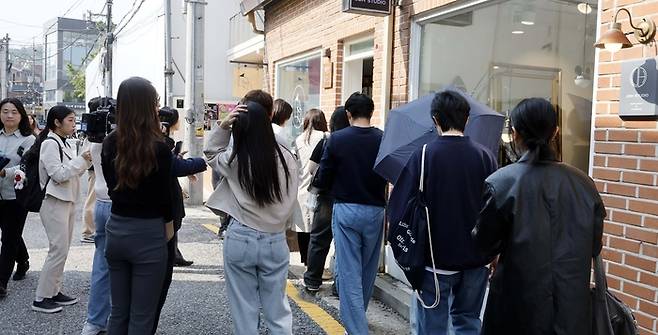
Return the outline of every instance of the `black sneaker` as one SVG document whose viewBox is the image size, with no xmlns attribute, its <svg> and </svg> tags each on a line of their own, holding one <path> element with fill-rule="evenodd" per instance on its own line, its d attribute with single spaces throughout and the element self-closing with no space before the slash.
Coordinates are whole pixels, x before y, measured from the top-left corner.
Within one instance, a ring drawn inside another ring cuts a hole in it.
<svg viewBox="0 0 658 335">
<path fill-rule="evenodd" d="M 173 265 L 176 267 L 185 267 L 190 266 L 194 263 L 193 261 L 189 261 L 184 259 L 176 259 Z"/>
<path fill-rule="evenodd" d="M 51 300 L 58 305 L 62 306 L 66 306 L 73 305 L 79 302 L 77 298 L 70 297 L 60 292 L 55 296 Z"/>
<path fill-rule="evenodd" d="M 27 261 L 23 263 L 18 263 L 17 266 L 16 270 L 12 278 L 15 281 L 19 281 L 25 279 L 27 271 L 29 270 L 29 262 Z"/>
<path fill-rule="evenodd" d="M 0 298 L 3 298 L 7 296 L 7 289 L 5 287 L 1 286 L 0 287 Z"/>
<path fill-rule="evenodd" d="M 313 294 L 317 293 L 320 289 L 320 288 L 321 287 L 317 286 L 310 285 L 304 282 L 303 285 L 307 293 Z"/>
<path fill-rule="evenodd" d="M 60 312 L 64 309 L 52 300 L 54 299 L 46 298 L 39 302 L 38 301 L 34 301 L 31 307 L 33 311 L 50 314 Z"/>
</svg>

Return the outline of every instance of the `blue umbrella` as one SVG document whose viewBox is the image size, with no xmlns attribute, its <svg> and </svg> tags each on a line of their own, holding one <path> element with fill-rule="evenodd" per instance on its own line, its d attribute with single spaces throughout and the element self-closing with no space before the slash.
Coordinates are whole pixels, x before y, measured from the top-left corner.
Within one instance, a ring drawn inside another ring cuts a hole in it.
<svg viewBox="0 0 658 335">
<path fill-rule="evenodd" d="M 431 94 L 389 111 L 384 134 L 374 168 L 377 173 L 392 183 L 396 182 L 402 170 L 413 153 L 424 144 L 429 142 L 437 136 L 437 130 L 430 115 L 431 103 L 435 95 Z M 449 87 L 444 90 L 450 90 L 458 93 L 466 99 L 471 107 L 469 120 L 464 133 L 473 140 L 489 149 L 493 153 L 497 153 L 504 123 L 504 117 L 487 106 L 474 99 L 469 95 L 453 87 Z"/>
</svg>

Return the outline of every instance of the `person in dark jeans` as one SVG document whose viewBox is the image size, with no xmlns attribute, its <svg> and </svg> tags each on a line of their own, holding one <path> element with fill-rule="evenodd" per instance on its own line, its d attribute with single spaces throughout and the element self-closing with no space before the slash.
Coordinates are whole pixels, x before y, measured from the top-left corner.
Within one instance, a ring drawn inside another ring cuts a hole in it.
<svg viewBox="0 0 658 335">
<path fill-rule="evenodd" d="M 422 302 L 416 300 L 417 334 L 432 334 L 479 335 L 481 327 L 479 317 L 485 295 L 489 270 L 485 267 L 494 259 L 481 254 L 470 234 L 478 217 L 485 180 L 497 167 L 496 159 L 486 148 L 472 141 L 464 132 L 470 109 L 468 102 L 457 92 L 447 91 L 436 94 L 431 105 L 431 115 L 437 127 L 441 129 L 442 135 L 427 143 L 425 155 L 424 194 L 428 209 L 431 232 L 431 244 L 425 250 L 425 270 L 422 287 L 418 297 Z M 423 152 L 420 147 L 411 157 L 393 188 L 389 202 L 388 213 L 390 222 L 400 222 L 409 206 L 409 199 L 418 193 Z M 438 306 L 432 307 L 437 299 L 436 280 L 439 284 L 440 298 Z"/>
<path fill-rule="evenodd" d="M 184 260 L 178 248 L 177 242 L 178 238 L 178 232 L 182 226 L 182 220 L 185 215 L 184 206 L 181 187 L 178 181 L 178 177 L 192 176 L 197 173 L 205 171 L 207 166 L 204 158 L 193 158 L 183 159 L 181 154 L 171 151 L 174 155 L 172 158 L 172 178 L 173 212 L 174 236 L 167 244 L 168 257 L 167 258 L 167 270 L 153 327 L 152 334 L 156 332 L 161 311 L 165 303 L 170 286 L 172 282 L 173 272 L 174 265 L 190 265 L 194 262 Z M 169 107 L 163 107 L 160 111 L 161 121 L 164 115 L 168 115 L 167 119 L 171 120 L 170 124 L 166 125 L 165 140 L 172 151 L 175 147 L 175 141 L 169 137 L 172 126 L 176 126 L 179 118 L 177 110 Z"/>
<path fill-rule="evenodd" d="M 133 77 L 121 82 L 117 97 L 117 128 L 104 140 L 101 156 L 102 168 L 112 202 L 111 215 L 106 226 L 107 241 L 105 254 L 110 271 L 111 293 L 111 313 L 107 330 L 108 334 L 141 335 L 151 333 L 154 325 L 160 296 L 167 272 L 167 241 L 173 237 L 173 212 L 172 153 L 165 143 L 158 118 L 158 95 L 151 83 L 143 78 Z"/>
<path fill-rule="evenodd" d="M 315 209 L 312 224 L 308 249 L 307 271 L 304 274 L 304 283 L 307 290 L 311 292 L 317 292 L 322 284 L 322 277 L 327 257 L 333 237 L 331 223 L 333 202 L 333 198 L 328 190 L 315 188 L 318 195 L 317 200 L 317 206 Z M 330 119 L 330 131 L 334 132 L 350 126 L 346 112 L 343 106 L 339 106 L 335 110 Z M 327 139 L 322 139 L 314 149 L 310 159 L 314 163 L 319 165 L 324 151 L 324 146 Z"/>
<path fill-rule="evenodd" d="M 0 298 L 7 295 L 7 285 L 14 268 L 14 263 L 18 264 L 13 280 L 20 280 L 24 278 L 29 266 L 29 256 L 22 235 L 27 215 L 27 211 L 17 202 L 14 187 L 14 175 L 19 166 L 22 154 L 30 148 L 36 139 L 30 127 L 29 119 L 22 103 L 17 99 L 9 98 L 0 101 L 0 154 L 8 160 L 5 166 L 0 166 L 0 226 L 2 246 L 0 250 Z"/>
</svg>

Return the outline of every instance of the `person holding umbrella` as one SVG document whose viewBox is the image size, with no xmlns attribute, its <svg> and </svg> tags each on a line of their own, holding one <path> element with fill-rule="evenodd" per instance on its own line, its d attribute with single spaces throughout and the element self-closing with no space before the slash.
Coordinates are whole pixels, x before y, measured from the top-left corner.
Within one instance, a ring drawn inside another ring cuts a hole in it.
<svg viewBox="0 0 658 335">
<path fill-rule="evenodd" d="M 490 151 L 464 134 L 470 110 L 469 102 L 457 92 L 445 91 L 435 95 L 431 105 L 431 117 L 443 135 L 437 136 L 423 148 L 419 148 L 414 152 L 395 183 L 389 202 L 389 222 L 400 222 L 412 197 L 417 193 L 421 177 L 421 163 L 425 166 L 424 185 L 425 201 L 429 210 L 430 244 L 425 252 L 425 271 L 418 297 L 415 308 L 417 320 L 416 334 L 448 334 L 451 325 L 455 335 L 476 335 L 480 333 L 481 326 L 479 315 L 483 304 L 489 271 L 486 267 L 494 258 L 481 255 L 470 235 L 477 219 L 485 179 L 497 169 L 496 159 Z M 437 298 L 435 280 L 439 283 L 439 303 L 432 305 Z M 425 155 L 425 162 L 420 161 Z"/>
</svg>

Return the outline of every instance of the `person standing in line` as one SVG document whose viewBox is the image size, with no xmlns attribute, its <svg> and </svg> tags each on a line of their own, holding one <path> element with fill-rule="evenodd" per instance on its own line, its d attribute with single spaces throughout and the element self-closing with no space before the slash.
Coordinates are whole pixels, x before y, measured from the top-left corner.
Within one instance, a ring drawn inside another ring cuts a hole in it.
<svg viewBox="0 0 658 335">
<path fill-rule="evenodd" d="M 94 236 L 96 232 L 96 227 L 94 211 L 96 203 L 95 183 L 96 177 L 95 167 L 93 165 L 87 172 L 88 182 L 87 187 L 87 197 L 84 204 L 83 211 L 83 227 L 80 241 L 84 243 L 95 243 L 95 239 Z M 95 112 L 100 106 L 104 98 L 96 97 L 88 101 L 88 106 L 89 112 Z M 88 142 L 88 138 L 84 140 Z"/>
<path fill-rule="evenodd" d="M 205 152 L 211 166 L 224 177 L 207 202 L 209 208 L 227 213 L 231 218 L 224 244 L 224 265 L 229 302 L 235 334 L 257 334 L 261 307 L 267 329 L 272 334 L 292 334 L 292 315 L 285 289 L 289 263 L 289 253 L 286 241 L 285 230 L 297 200 L 298 170 L 296 158 L 290 151 L 276 141 L 266 108 L 257 103 L 246 100 L 227 116 L 210 134 Z M 233 135 L 233 146 L 228 145 Z"/>
<path fill-rule="evenodd" d="M 603 222 L 606 212 L 603 202 L 591 178 L 579 170 L 558 161 L 553 142 L 558 133 L 558 116 L 551 102 L 541 98 L 531 98 L 521 101 L 510 113 L 513 143 L 522 153 L 520 160 L 497 171 L 486 180 L 483 205 L 478 222 L 472 233 L 475 241 L 485 255 L 499 257 L 491 281 L 483 323 L 482 334 L 592 334 L 590 279 L 593 257 L 598 256 L 602 248 Z"/>
<path fill-rule="evenodd" d="M 302 218 L 294 228 L 297 233 L 297 237 L 300 250 L 301 261 L 304 265 L 308 265 L 308 249 L 310 237 L 311 227 L 315 210 L 317 206 L 317 196 L 307 191 L 310 185 L 313 177 L 317 169 L 317 165 L 310 160 L 313 150 L 322 139 L 326 138 L 328 129 L 326 120 L 322 111 L 318 109 L 311 109 L 306 114 L 303 124 L 303 133 L 299 135 L 295 141 L 295 145 L 298 154 L 299 160 L 302 165 L 301 170 L 302 173 L 298 193 L 298 201 L 301 207 L 302 214 Z"/>
<path fill-rule="evenodd" d="M 432 243 L 425 251 L 426 269 L 419 297 L 427 307 L 436 301 L 435 277 L 439 282 L 440 298 L 438 306 L 426 309 L 417 299 L 413 299 L 417 319 L 416 334 L 447 334 L 464 335 L 479 335 L 481 328 L 480 315 L 485 294 L 489 272 L 487 266 L 494 258 L 481 255 L 470 234 L 477 220 L 485 179 L 498 168 L 496 159 L 486 148 L 474 142 L 464 133 L 470 110 L 469 104 L 459 93 L 448 91 L 436 94 L 431 105 L 431 116 L 441 135 L 426 145 L 424 188 L 425 200 L 429 210 Z M 399 222 L 403 217 L 410 199 L 417 193 L 420 179 L 422 147 L 412 155 L 393 188 L 389 202 L 388 212 L 390 222 Z M 432 264 L 431 250 L 436 263 Z"/>
<path fill-rule="evenodd" d="M 173 237 L 173 208 L 172 167 L 172 154 L 164 140 L 158 116 L 159 105 L 157 92 L 148 80 L 138 77 L 131 77 L 120 84 L 117 97 L 117 128 L 104 139 L 101 157 L 101 164 L 112 204 L 110 217 L 106 224 L 106 246 L 105 255 L 109 266 L 111 291 L 111 311 L 107 329 L 110 335 L 141 335 L 151 333 L 154 324 L 160 296 L 167 270 L 167 241 Z"/>
<path fill-rule="evenodd" d="M 318 172 L 319 176 L 315 185 L 322 189 L 330 189 L 334 200 L 332 224 L 336 247 L 336 260 L 338 288 L 340 299 L 340 316 L 348 334 L 368 334 L 366 311 L 373 292 L 383 234 L 384 210 L 386 203 L 386 180 L 375 173 L 373 169 L 383 135 L 382 131 L 372 126 L 370 122 L 374 109 L 374 102 L 367 96 L 358 92 L 351 95 L 346 102 L 345 107 L 351 126 L 332 134 L 327 141 Z"/>
<path fill-rule="evenodd" d="M 14 185 L 14 176 L 19 167 L 21 156 L 32 146 L 36 139 L 31 129 L 26 111 L 20 100 L 13 98 L 6 98 L 0 102 L 0 156 L 8 160 L 5 166 L 0 168 L 0 229 L 1 233 L 0 266 L 0 298 L 7 296 L 7 287 L 9 279 L 14 269 L 14 263 L 17 263 L 16 271 L 13 280 L 23 280 L 29 268 L 29 255 L 22 236 L 23 230 L 28 212 L 16 200 Z"/>
<path fill-rule="evenodd" d="M 194 263 L 184 259 L 178 248 L 178 232 L 182 226 L 182 220 L 185 216 L 185 209 L 182 191 L 178 178 L 188 176 L 191 182 L 196 182 L 195 174 L 205 171 L 207 166 L 205 160 L 199 157 L 194 158 L 182 159 L 184 153 L 175 153 L 175 142 L 170 136 L 171 131 L 176 131 L 178 126 L 179 116 L 177 110 L 169 107 L 162 107 L 159 112 L 159 117 L 161 121 L 165 119 L 169 121 L 168 123 L 162 122 L 164 128 L 165 141 L 172 152 L 172 176 L 171 180 L 172 186 L 172 211 L 174 231 L 174 235 L 167 245 L 167 270 L 162 290 L 160 294 L 160 298 L 152 331 L 153 335 L 156 332 L 162 309 L 166 301 L 167 296 L 172 280 L 174 266 L 189 266 Z"/>
<path fill-rule="evenodd" d="M 92 265 L 91 280 L 89 294 L 89 300 L 87 308 L 87 318 L 81 333 L 83 335 L 96 335 L 107 331 L 107 324 L 111 310 L 110 299 L 110 282 L 107 261 L 105 257 L 106 235 L 105 227 L 110 215 L 112 203 L 108 193 L 107 185 L 102 171 L 101 160 L 102 143 L 90 143 L 90 150 L 92 158 L 92 166 L 96 172 L 96 177 L 94 183 L 94 191 L 96 195 L 95 206 L 93 212 L 94 216 L 95 230 L 94 238 L 95 246 L 94 256 Z M 88 104 L 90 111 L 95 111 L 101 104 L 110 103 L 108 97 L 103 100 L 99 98 L 93 98 Z"/>
<path fill-rule="evenodd" d="M 273 106 L 271 114 L 271 120 L 272 126 L 275 136 L 280 137 L 279 141 L 283 141 L 290 150 L 294 142 L 289 133 L 285 128 L 286 123 L 290 120 L 293 111 L 291 105 L 282 99 L 277 99 L 273 101 Z"/>
<path fill-rule="evenodd" d="M 74 155 L 75 150 L 66 140 L 75 133 L 76 124 L 74 111 L 64 106 L 55 106 L 50 109 L 47 116 L 47 127 L 40 134 L 39 176 L 41 188 L 47 190 L 39 213 L 49 241 L 49 250 L 40 275 L 35 300 L 31 306 L 34 311 L 45 313 L 53 313 L 61 311 L 62 307 L 78 303 L 78 298 L 68 296 L 62 293 L 62 287 L 64 268 L 70 247 L 75 220 L 75 206 L 80 197 L 80 177 L 91 165 L 91 155 L 89 151 L 85 151 L 79 157 Z"/>
<path fill-rule="evenodd" d="M 308 250 L 308 260 L 307 269 L 304 274 L 304 285 L 307 291 L 313 293 L 319 291 L 321 285 L 326 259 L 330 249 L 331 242 L 333 238 L 331 217 L 332 217 L 333 198 L 328 190 L 324 189 L 317 189 L 312 183 L 313 179 L 317 174 L 317 170 L 319 166 L 324 149 L 327 137 L 323 137 L 315 146 L 309 160 L 307 169 L 313 173 L 310 187 L 313 192 L 317 192 L 317 203 L 313 213 Z M 332 114 L 330 120 L 330 129 L 331 133 L 349 127 L 349 121 L 345 110 L 343 106 L 339 106 Z"/>
</svg>

